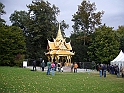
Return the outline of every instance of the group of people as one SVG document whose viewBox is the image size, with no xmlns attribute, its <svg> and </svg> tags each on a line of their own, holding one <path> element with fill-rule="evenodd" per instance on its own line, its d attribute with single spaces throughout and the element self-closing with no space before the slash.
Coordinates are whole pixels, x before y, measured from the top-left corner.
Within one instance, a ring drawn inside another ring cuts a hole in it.
<svg viewBox="0 0 124 93">
<path fill-rule="evenodd" d="M 52 71 L 52 76 L 56 75 L 55 74 L 56 69 L 58 69 L 58 72 L 62 72 L 63 74 L 63 64 L 61 63 L 51 62 L 47 62 L 47 73 L 45 74 L 50 75 L 50 71 Z M 73 72 L 76 73 L 77 73 L 78 64 L 76 62 L 73 64 L 71 64 L 71 72 L 75 71 Z"/>
<path fill-rule="evenodd" d="M 43 72 L 45 68 L 47 65 L 47 73 L 45 74 L 50 75 L 50 71 L 52 71 L 52 75 L 54 76 L 55 75 L 55 71 L 58 70 L 58 72 L 62 72 L 63 74 L 63 65 L 65 64 L 59 63 L 55 62 L 57 61 L 53 62 L 47 62 L 47 63 L 46 65 L 43 59 L 41 62 L 40 60 L 40 68 Z M 77 71 L 78 65 L 75 61 L 74 64 L 72 62 L 71 67 L 71 72 L 77 73 Z M 36 71 L 36 60 L 33 60 L 32 64 L 33 62 L 33 71 Z"/>
<path fill-rule="evenodd" d="M 124 66 L 121 65 L 119 68 L 119 66 L 115 64 L 116 65 L 112 65 L 100 64 L 101 65 L 98 64 L 96 68 L 98 70 L 96 71 L 100 71 L 99 72 L 100 77 L 103 77 L 101 76 L 106 77 L 106 74 L 107 70 L 110 74 L 114 74 L 118 76 L 116 77 L 120 77 L 121 74 L 122 78 L 124 78 Z M 52 62 L 47 62 L 47 73 L 45 74 L 50 75 L 50 70 L 52 72 L 52 76 L 56 75 L 55 74 L 56 69 L 58 69 L 58 72 L 62 72 L 63 74 L 63 64 L 62 63 Z M 75 71 L 74 72 L 74 73 L 78 73 L 77 72 L 78 65 L 75 61 L 74 64 L 71 64 L 71 72 Z M 40 65 L 40 70 L 41 68 L 43 72 L 45 67 L 46 66 L 44 60 L 43 60 Z M 36 60 L 33 60 L 33 71 L 36 71 Z"/>
<path fill-rule="evenodd" d="M 61 63 L 51 62 L 47 62 L 47 73 L 45 74 L 50 75 L 50 71 L 52 71 L 52 76 L 56 75 L 55 74 L 56 69 L 58 68 L 58 72 L 62 72 L 63 74 L 63 65 Z"/>
<path fill-rule="evenodd" d="M 124 66 L 120 66 L 119 68 L 119 66 L 115 64 L 116 65 L 112 65 L 100 64 L 99 66 L 98 64 L 96 70 L 97 68 L 97 72 L 98 70 L 101 78 L 102 76 L 106 77 L 106 72 L 107 70 L 110 74 L 114 74 L 118 77 L 120 77 L 121 74 L 124 79 Z"/>
<path fill-rule="evenodd" d="M 121 65 L 119 68 L 119 66 L 115 64 L 116 65 L 108 65 L 108 71 L 110 74 L 114 74 L 118 76 L 116 77 L 120 77 L 121 74 L 122 78 L 124 78 L 124 66 Z"/>
<path fill-rule="evenodd" d="M 34 58 L 32 61 L 33 71 L 36 71 L 36 64 L 37 66 L 36 61 Z M 40 66 L 40 70 L 42 67 L 42 71 L 44 71 L 45 65 L 44 59 L 42 62 L 40 61 L 41 62 Z"/>
<path fill-rule="evenodd" d="M 102 64 L 98 65 L 97 71 L 98 70 L 101 78 L 103 76 L 106 77 L 106 72 L 107 68 L 105 64 Z"/>
</svg>

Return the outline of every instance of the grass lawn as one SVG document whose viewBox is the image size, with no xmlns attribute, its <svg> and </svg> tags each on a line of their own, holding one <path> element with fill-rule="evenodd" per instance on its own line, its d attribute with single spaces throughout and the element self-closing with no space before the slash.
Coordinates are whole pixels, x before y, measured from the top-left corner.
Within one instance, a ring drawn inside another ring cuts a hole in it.
<svg viewBox="0 0 124 93">
<path fill-rule="evenodd" d="M 61 73 L 56 72 L 55 75 L 56 76 L 46 75 L 46 72 L 36 71 L 31 71 L 31 70 L 26 68 L 8 67 L 0 67 L 0 93 L 124 93 L 124 79 L 122 78 L 118 78 L 114 75 L 107 74 L 107 76 L 106 78 L 102 77 L 102 78 L 99 77 L 99 73 L 91 73 L 90 76 L 87 72 L 83 73 L 73 73 L 69 72 Z"/>
</svg>

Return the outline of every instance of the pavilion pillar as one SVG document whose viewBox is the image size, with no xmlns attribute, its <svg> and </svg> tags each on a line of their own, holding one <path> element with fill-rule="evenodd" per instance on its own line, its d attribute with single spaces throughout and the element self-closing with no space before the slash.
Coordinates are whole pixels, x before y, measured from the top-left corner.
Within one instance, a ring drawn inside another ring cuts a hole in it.
<svg viewBox="0 0 124 93">
<path fill-rule="evenodd" d="M 50 60 L 51 62 L 50 57 L 51 56 L 47 56 L 49 62 Z"/>
<path fill-rule="evenodd" d="M 69 62 L 69 55 L 68 57 L 68 64 Z"/>
<path fill-rule="evenodd" d="M 57 58 L 58 61 L 57 61 L 59 64 L 59 57 L 58 55 Z"/>
<path fill-rule="evenodd" d="M 53 62 L 54 56 L 52 54 L 51 58 L 51 62 Z"/>
</svg>

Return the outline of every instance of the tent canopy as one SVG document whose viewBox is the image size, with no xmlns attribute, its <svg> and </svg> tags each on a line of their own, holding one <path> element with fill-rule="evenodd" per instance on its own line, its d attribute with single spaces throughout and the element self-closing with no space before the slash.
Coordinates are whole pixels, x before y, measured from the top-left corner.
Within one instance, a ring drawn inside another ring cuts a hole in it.
<svg viewBox="0 0 124 93">
<path fill-rule="evenodd" d="M 115 65 L 113 64 L 119 65 L 119 67 L 122 66 L 124 66 L 124 53 L 121 51 L 123 50 L 121 50 L 117 57 L 112 61 L 111 60 L 111 65 Z"/>
<path fill-rule="evenodd" d="M 124 61 L 124 53 L 121 51 L 123 50 L 121 50 L 118 56 L 112 61 L 110 62 L 120 61 Z"/>
</svg>

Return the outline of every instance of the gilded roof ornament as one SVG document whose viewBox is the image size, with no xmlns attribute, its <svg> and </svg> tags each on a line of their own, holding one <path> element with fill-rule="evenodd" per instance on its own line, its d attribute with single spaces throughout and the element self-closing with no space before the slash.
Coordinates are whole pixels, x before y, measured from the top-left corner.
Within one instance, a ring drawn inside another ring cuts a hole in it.
<svg viewBox="0 0 124 93">
<path fill-rule="evenodd" d="M 58 41 L 63 40 L 63 38 L 60 27 L 60 22 L 59 24 L 59 28 L 56 39 Z"/>
</svg>

